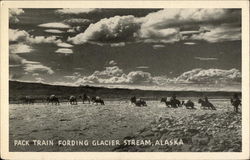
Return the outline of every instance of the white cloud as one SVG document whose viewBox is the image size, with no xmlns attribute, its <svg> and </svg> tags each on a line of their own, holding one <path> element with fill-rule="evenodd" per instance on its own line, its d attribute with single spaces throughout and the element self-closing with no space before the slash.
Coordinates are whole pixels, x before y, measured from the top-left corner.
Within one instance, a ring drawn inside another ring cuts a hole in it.
<svg viewBox="0 0 250 160">
<path fill-rule="evenodd" d="M 183 44 L 188 45 L 195 45 L 197 43 L 191 42 L 186 42 Z"/>
<path fill-rule="evenodd" d="M 77 86 L 71 82 L 67 82 L 61 81 L 62 82 L 58 81 L 55 81 L 57 82 L 53 82 L 52 85 L 66 86 Z"/>
<path fill-rule="evenodd" d="M 164 75 L 160 76 L 157 76 L 153 77 L 155 83 L 160 86 L 167 86 L 170 84 L 168 83 L 173 83 L 175 80 L 175 78 L 169 78 L 168 76 Z"/>
<path fill-rule="evenodd" d="M 71 78 L 78 79 L 75 83 L 76 85 L 89 84 L 135 84 L 139 85 L 143 84 L 146 85 L 167 86 L 170 84 L 176 84 L 189 83 L 198 84 L 202 83 L 213 84 L 221 84 L 240 83 L 241 79 L 241 72 L 236 69 L 227 70 L 217 69 L 194 69 L 190 71 L 185 72 L 179 76 L 175 78 L 170 78 L 166 76 L 161 76 L 153 77 L 149 72 L 137 71 L 132 71 L 127 74 L 124 73 L 122 69 L 117 66 L 113 66 L 111 67 L 107 67 L 102 71 L 96 71 L 92 74 L 88 76 L 81 77 L 75 78 L 77 76 L 68 77 Z"/>
<path fill-rule="evenodd" d="M 144 82 L 145 83 L 151 83 L 153 82 L 153 78 L 152 78 L 150 73 L 141 71 L 133 71 L 131 72 L 127 75 L 129 83 L 130 83 L 136 84 Z"/>
<path fill-rule="evenodd" d="M 150 67 L 146 66 L 139 66 L 135 68 L 142 69 L 148 69 Z"/>
<path fill-rule="evenodd" d="M 139 32 L 139 35 L 141 39 L 148 39 L 154 42 L 171 43 L 176 42 L 180 40 L 179 29 L 177 28 L 171 28 L 161 29 L 145 28 L 141 28 Z"/>
<path fill-rule="evenodd" d="M 125 42 L 121 42 L 119 43 L 111 43 L 110 46 L 113 47 L 121 47 L 125 46 Z"/>
<path fill-rule="evenodd" d="M 24 13 L 23 9 L 15 8 L 9 8 L 9 16 L 19 15 Z"/>
<path fill-rule="evenodd" d="M 52 22 L 50 23 L 46 23 L 38 25 L 39 27 L 50 28 L 58 28 L 65 29 L 72 28 L 68 25 L 63 23 L 56 22 Z"/>
<path fill-rule="evenodd" d="M 157 44 L 159 45 L 153 45 L 153 48 L 156 49 L 165 48 L 165 45 Z"/>
<path fill-rule="evenodd" d="M 152 78 L 150 73 L 146 72 L 138 71 L 134 71 L 130 72 L 127 74 L 124 73 L 122 69 L 121 69 L 117 66 L 114 66 L 110 67 L 106 67 L 105 70 L 101 71 L 95 71 L 92 75 L 83 77 L 84 78 L 80 78 L 74 83 L 78 85 L 85 84 L 128 84 L 148 84 L 153 83 L 153 78 Z"/>
<path fill-rule="evenodd" d="M 59 47 L 70 48 L 74 46 L 72 45 L 67 43 L 61 42 L 62 43 L 57 43 L 57 46 Z"/>
<path fill-rule="evenodd" d="M 23 30 L 19 30 L 9 29 L 9 41 L 12 42 L 19 42 L 31 44 L 49 43 L 53 43 L 55 44 L 62 43 L 62 41 L 55 36 L 43 37 L 45 36 L 31 36 L 30 34 Z"/>
<path fill-rule="evenodd" d="M 83 68 L 74 68 L 74 70 L 83 70 Z"/>
<path fill-rule="evenodd" d="M 10 52 L 9 57 L 9 61 L 10 65 L 22 65 L 23 63 L 23 58 L 15 54 Z"/>
<path fill-rule="evenodd" d="M 60 34 L 58 33 L 63 33 L 65 32 L 60 30 L 54 29 L 48 29 L 43 31 L 50 33 L 55 33 Z"/>
<path fill-rule="evenodd" d="M 230 70 L 214 69 L 203 69 L 197 68 L 199 69 L 194 69 L 190 71 L 185 72 L 176 78 L 176 82 L 183 82 L 202 83 L 221 83 L 240 82 L 241 80 L 241 73 L 239 70 L 235 69 L 234 68 Z"/>
<path fill-rule="evenodd" d="M 204 32 L 199 34 L 195 34 L 190 37 L 189 38 L 189 39 L 196 40 L 205 40 L 209 42 L 217 42 L 228 41 L 228 40 L 232 41 L 237 40 L 241 40 L 241 27 L 233 27 L 229 25 L 223 24 L 224 25 L 216 26 L 206 26 L 206 29 L 210 30 L 210 32 Z"/>
<path fill-rule="evenodd" d="M 51 68 L 43 65 L 39 62 L 35 61 L 29 61 L 17 55 L 17 53 L 21 53 L 24 52 L 23 50 L 15 49 L 12 50 L 10 49 L 9 59 L 10 67 L 13 66 L 17 66 L 17 64 L 19 68 L 23 70 L 18 73 L 18 75 L 15 75 L 13 76 L 17 78 L 13 78 L 13 79 L 19 78 L 23 76 L 25 74 L 30 73 L 34 73 L 31 75 L 36 76 L 39 74 L 37 73 L 42 73 L 53 74 L 54 72 Z M 14 45 L 10 45 L 10 47 L 12 46 Z M 17 45 L 19 45 L 18 43 Z"/>
<path fill-rule="evenodd" d="M 72 49 L 64 48 L 60 48 L 55 51 L 57 53 L 61 53 L 66 55 L 73 54 L 73 53 Z"/>
<path fill-rule="evenodd" d="M 141 19 L 142 23 L 140 31 L 141 37 L 152 38 L 156 40 L 158 38 L 168 38 L 168 42 L 174 41 L 178 41 L 182 39 L 180 32 L 180 28 L 183 26 L 190 26 L 205 25 L 203 26 L 212 25 L 210 26 L 225 24 L 231 24 L 228 26 L 232 26 L 231 22 L 232 23 L 240 23 L 240 10 L 220 9 L 166 9 L 151 13 L 145 17 Z M 199 34 L 196 30 L 192 32 L 197 34 L 192 34 L 199 37 L 193 39 L 197 39 L 209 41 L 209 42 L 214 41 L 218 41 L 219 36 L 215 37 L 211 36 L 219 32 L 223 32 L 222 38 L 219 39 L 222 41 L 233 40 L 235 39 L 240 40 L 240 33 L 238 32 L 239 28 L 231 28 L 226 33 L 223 29 L 220 31 L 212 31 L 212 33 L 208 32 L 202 32 Z M 208 37 L 204 36 L 200 37 L 200 34 L 203 35 L 203 34 L 208 35 L 213 34 Z M 235 32 L 235 35 L 233 35 L 229 32 Z M 188 31 L 191 33 L 192 31 Z"/>
<path fill-rule="evenodd" d="M 65 23 L 70 25 L 71 26 L 77 26 L 82 25 L 83 26 L 87 26 L 92 22 L 88 19 L 78 18 L 73 18 L 71 19 L 67 19 L 63 21 Z"/>
<path fill-rule="evenodd" d="M 78 72 L 74 72 L 73 75 L 69 76 L 63 76 L 68 79 L 75 80 L 79 78 L 80 78 L 81 74 Z"/>
<path fill-rule="evenodd" d="M 43 83 L 44 81 L 44 79 L 40 77 L 36 77 L 35 80 L 36 82 Z"/>
<path fill-rule="evenodd" d="M 218 58 L 213 58 L 209 57 L 211 58 L 207 57 L 194 57 L 194 59 L 199 59 L 197 60 L 205 61 L 218 60 Z"/>
<path fill-rule="evenodd" d="M 22 65 L 19 65 L 9 64 L 9 67 L 12 68 L 16 67 L 20 67 Z"/>
<path fill-rule="evenodd" d="M 79 34 L 74 37 L 67 39 L 70 41 L 74 43 L 75 44 L 82 44 L 88 41 L 107 42 L 117 42 L 127 40 L 135 37 L 135 33 L 136 33 L 139 27 L 139 25 L 134 16 L 116 16 L 114 17 L 101 19 L 100 21 L 94 24 L 91 24 L 84 32 Z"/>
<path fill-rule="evenodd" d="M 64 76 L 65 78 L 73 80 L 76 80 L 78 78 L 75 76 Z"/>
<path fill-rule="evenodd" d="M 111 60 L 110 62 L 109 60 L 109 65 L 110 65 L 114 66 L 118 64 L 113 60 Z"/>
<path fill-rule="evenodd" d="M 49 43 L 55 43 L 53 44 L 61 43 L 61 41 L 59 38 L 58 40 L 56 36 L 43 37 L 45 36 L 34 36 L 36 37 L 31 36 L 29 37 L 28 37 L 26 42 L 29 43 L 34 44 Z"/>
<path fill-rule="evenodd" d="M 25 59 L 23 59 L 22 62 L 24 64 L 40 64 L 40 62 L 33 61 L 29 61 Z"/>
<path fill-rule="evenodd" d="M 74 27 L 73 27 L 67 30 L 68 33 L 79 33 L 85 30 L 80 26 L 76 26 Z"/>
<path fill-rule="evenodd" d="M 33 49 L 29 46 L 25 44 L 21 43 L 17 44 L 11 44 L 9 47 L 10 53 L 16 53 L 14 54 L 19 53 L 27 53 L 33 51 Z"/>
<path fill-rule="evenodd" d="M 29 35 L 26 31 L 22 30 L 23 31 L 13 29 L 9 29 L 9 41 L 13 42 L 11 41 L 16 41 L 25 40 L 28 36 L 29 38 Z"/>
<path fill-rule="evenodd" d="M 166 9 L 151 13 L 144 17 L 140 18 L 132 16 L 117 16 L 109 18 L 105 18 L 91 25 L 83 32 L 74 37 L 67 39 L 75 44 L 82 44 L 91 41 L 106 43 L 113 43 L 131 41 L 139 41 L 151 43 L 172 43 L 184 40 L 204 40 L 210 42 L 241 40 L 241 28 L 239 27 L 241 22 L 241 13 L 239 9 L 197 9 Z M 184 29 L 189 27 L 194 28 L 201 28 L 197 30 Z M 185 45 L 193 45 L 193 42 L 186 42 Z M 73 28 L 69 32 L 76 32 Z"/>
<path fill-rule="evenodd" d="M 50 74 L 50 75 L 55 73 L 54 72 L 50 67 L 48 67 L 43 65 L 39 63 L 37 64 L 26 64 L 24 68 L 24 71 L 31 73 L 38 73 L 36 72 L 41 73 L 39 72 Z"/>
<path fill-rule="evenodd" d="M 183 25 L 191 25 L 196 23 L 200 24 L 209 23 L 224 23 L 232 21 L 239 21 L 240 15 L 240 10 L 221 9 L 207 8 L 198 8 L 196 9 L 164 9 L 157 12 L 154 12 L 147 15 L 147 16 L 142 19 L 143 23 L 142 28 L 156 28 L 154 29 L 172 28 L 179 27 Z"/>
<path fill-rule="evenodd" d="M 67 32 L 70 33 L 75 33 L 76 32 L 74 28 L 70 28 L 72 29 L 68 29 Z"/>
<path fill-rule="evenodd" d="M 10 23 L 18 23 L 19 22 L 18 15 L 20 15 L 24 13 L 23 9 L 15 8 L 10 8 L 9 11 L 9 19 Z"/>
<path fill-rule="evenodd" d="M 56 10 L 56 13 L 63 14 L 77 14 L 88 13 L 96 11 L 98 11 L 98 9 L 94 8 L 62 8 L 64 9 L 60 9 Z"/>
<path fill-rule="evenodd" d="M 33 73 L 32 76 L 39 76 L 39 73 Z"/>
</svg>

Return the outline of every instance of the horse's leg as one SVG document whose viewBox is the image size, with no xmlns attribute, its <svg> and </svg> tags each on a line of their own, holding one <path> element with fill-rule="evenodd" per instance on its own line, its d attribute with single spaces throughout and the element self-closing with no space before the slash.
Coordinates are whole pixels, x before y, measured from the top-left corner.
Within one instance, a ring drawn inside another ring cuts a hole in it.
<svg viewBox="0 0 250 160">
<path fill-rule="evenodd" d="M 214 110 L 213 109 L 213 108 L 211 104 L 208 105 L 208 109 Z"/>
<path fill-rule="evenodd" d="M 237 114 L 238 110 L 238 108 L 235 104 L 234 106 L 234 110 Z"/>
<path fill-rule="evenodd" d="M 215 106 L 212 106 L 214 111 L 215 110 L 216 110 Z"/>
</svg>

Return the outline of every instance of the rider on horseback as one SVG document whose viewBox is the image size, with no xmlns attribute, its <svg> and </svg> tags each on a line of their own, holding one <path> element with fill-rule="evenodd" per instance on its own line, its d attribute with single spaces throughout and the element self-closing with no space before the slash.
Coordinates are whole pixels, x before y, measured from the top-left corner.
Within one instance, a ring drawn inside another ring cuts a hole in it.
<svg viewBox="0 0 250 160">
<path fill-rule="evenodd" d="M 207 102 L 208 104 L 209 100 L 208 102 L 208 97 L 206 95 L 204 98 L 205 102 Z"/>
<path fill-rule="evenodd" d="M 87 97 L 86 93 L 84 93 L 83 96 L 84 99 L 88 98 Z"/>
<path fill-rule="evenodd" d="M 237 113 L 238 113 L 239 105 L 241 105 L 241 101 L 240 98 L 239 98 L 237 93 L 236 93 L 233 95 L 233 99 L 232 97 L 231 102 L 234 107 L 234 111 Z"/>
<path fill-rule="evenodd" d="M 177 104 L 178 106 L 176 96 L 177 95 L 173 94 L 170 100 L 170 101 L 172 105 L 172 107 L 177 108 Z"/>
</svg>

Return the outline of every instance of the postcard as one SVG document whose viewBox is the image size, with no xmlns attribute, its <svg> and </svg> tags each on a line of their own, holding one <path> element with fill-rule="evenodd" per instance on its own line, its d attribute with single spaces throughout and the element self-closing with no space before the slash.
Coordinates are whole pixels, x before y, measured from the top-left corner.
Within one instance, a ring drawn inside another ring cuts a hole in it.
<svg viewBox="0 0 250 160">
<path fill-rule="evenodd" d="M 7 159 L 149 159 L 249 159 L 249 1 L 243 1 L 80 1 L 1 1 L 1 158 Z"/>
</svg>

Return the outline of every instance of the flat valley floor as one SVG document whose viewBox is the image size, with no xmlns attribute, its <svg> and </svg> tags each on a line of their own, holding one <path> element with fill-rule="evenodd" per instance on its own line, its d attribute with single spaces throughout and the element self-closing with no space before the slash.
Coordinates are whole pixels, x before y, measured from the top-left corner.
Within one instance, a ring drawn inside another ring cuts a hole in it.
<svg viewBox="0 0 250 160">
<path fill-rule="evenodd" d="M 157 101 L 147 101 L 148 107 L 136 107 L 128 101 L 105 101 L 105 106 L 99 105 L 78 103 L 78 105 L 71 105 L 67 103 L 62 103 L 59 105 L 36 104 L 32 105 L 14 104 L 9 104 L 9 134 L 10 138 L 9 143 L 10 151 L 17 152 L 15 151 L 25 152 L 29 151 L 40 152 L 76 152 L 95 151 L 99 152 L 104 151 L 142 151 L 163 152 L 180 151 L 201 152 L 206 151 L 225 152 L 232 151 L 241 152 L 241 113 L 235 114 L 229 100 L 218 99 L 210 101 L 215 105 L 218 110 L 205 110 L 200 108 L 200 104 L 195 101 L 195 110 L 183 107 L 175 108 L 167 108 L 164 103 Z M 185 145 L 181 146 L 127 146 L 60 146 L 56 145 L 50 146 L 35 146 L 31 144 L 30 146 L 14 146 L 14 140 L 54 140 L 54 142 L 61 140 L 122 140 L 127 137 L 138 139 L 163 139 L 164 136 L 168 138 L 174 137 L 177 138 L 183 138 Z"/>
</svg>

